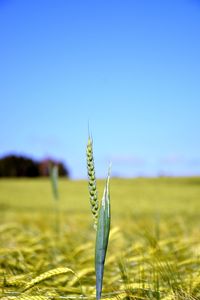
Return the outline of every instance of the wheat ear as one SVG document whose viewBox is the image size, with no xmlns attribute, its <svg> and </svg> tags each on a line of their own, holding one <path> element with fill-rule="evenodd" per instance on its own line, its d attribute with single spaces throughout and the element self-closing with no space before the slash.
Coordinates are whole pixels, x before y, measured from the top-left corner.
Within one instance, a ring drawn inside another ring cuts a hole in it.
<svg viewBox="0 0 200 300">
<path fill-rule="evenodd" d="M 89 136 L 87 145 L 87 149 L 86 154 L 87 152 L 87 162 L 88 180 L 89 192 L 90 196 L 90 200 L 91 210 L 93 215 L 94 221 L 94 226 L 95 230 L 97 228 L 98 212 L 98 198 L 96 182 L 95 171 L 94 163 L 93 150 L 93 142 L 90 136 Z"/>
<path fill-rule="evenodd" d="M 27 283 L 23 289 L 22 292 L 24 292 L 43 281 L 48 279 L 54 276 L 55 276 L 68 273 L 73 273 L 75 276 L 75 273 L 69 268 L 64 267 L 60 267 L 60 268 L 53 269 L 44 273 L 43 273 L 30 281 L 30 282 Z"/>
</svg>

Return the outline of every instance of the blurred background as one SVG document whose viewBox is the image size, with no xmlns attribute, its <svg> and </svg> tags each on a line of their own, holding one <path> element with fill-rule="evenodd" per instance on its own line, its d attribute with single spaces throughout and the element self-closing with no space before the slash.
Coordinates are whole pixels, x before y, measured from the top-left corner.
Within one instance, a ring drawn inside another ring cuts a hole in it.
<svg viewBox="0 0 200 300">
<path fill-rule="evenodd" d="M 94 142 L 94 152 L 97 177 L 106 177 L 108 163 L 112 162 L 112 175 L 118 177 L 153 176 L 177 176 L 200 175 L 200 119 L 199 115 L 200 107 L 200 41 L 199 37 L 200 27 L 200 1 L 196 0 L 140 0 L 114 0 L 106 1 L 78 0 L 68 1 L 38 0 L 30 1 L 0 0 L 0 108 L 1 120 L 0 141 L 0 158 L 4 160 L 0 164 L 1 177 L 5 169 L 5 156 L 9 155 L 11 160 L 18 156 L 34 160 L 38 170 L 28 162 L 37 174 L 44 175 L 41 171 L 47 161 L 53 160 L 61 164 L 65 174 L 74 179 L 87 178 L 85 151 L 88 135 L 88 122 Z"/>
</svg>

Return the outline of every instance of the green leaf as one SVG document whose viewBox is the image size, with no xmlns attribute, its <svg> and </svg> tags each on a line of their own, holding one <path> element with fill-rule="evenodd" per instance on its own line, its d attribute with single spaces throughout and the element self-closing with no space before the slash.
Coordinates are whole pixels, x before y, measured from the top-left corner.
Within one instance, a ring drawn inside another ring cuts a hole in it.
<svg viewBox="0 0 200 300">
<path fill-rule="evenodd" d="M 98 215 L 97 231 L 96 238 L 95 259 L 96 284 L 96 299 L 98 300 L 102 297 L 101 296 L 103 281 L 104 266 L 106 255 L 109 237 L 110 227 L 110 193 L 109 188 L 110 170 L 110 166 L 109 168 L 108 175 L 105 188 L 104 193 Z"/>
</svg>

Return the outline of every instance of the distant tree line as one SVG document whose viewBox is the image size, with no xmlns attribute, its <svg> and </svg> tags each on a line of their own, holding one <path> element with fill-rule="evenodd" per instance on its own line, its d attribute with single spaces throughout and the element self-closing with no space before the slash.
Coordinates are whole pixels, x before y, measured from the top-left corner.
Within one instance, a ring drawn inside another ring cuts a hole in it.
<svg viewBox="0 0 200 300">
<path fill-rule="evenodd" d="M 49 169 L 50 165 L 58 165 L 59 176 L 62 176 L 69 177 L 69 171 L 63 163 L 61 162 L 50 159 L 45 159 L 40 161 L 36 161 L 30 158 L 24 156 L 12 155 L 8 155 L 0 159 L 0 177 L 30 177 L 49 176 Z"/>
</svg>

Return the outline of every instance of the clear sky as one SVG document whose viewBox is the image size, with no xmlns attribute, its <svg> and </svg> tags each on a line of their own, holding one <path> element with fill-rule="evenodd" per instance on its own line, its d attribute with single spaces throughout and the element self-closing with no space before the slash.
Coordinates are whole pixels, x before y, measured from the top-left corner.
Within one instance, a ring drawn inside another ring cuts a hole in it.
<svg viewBox="0 0 200 300">
<path fill-rule="evenodd" d="M 63 160 L 71 171 L 72 178 L 86 178 L 85 148 L 88 132 L 88 120 L 93 136 L 97 177 L 106 176 L 108 163 L 112 161 L 112 176 L 135 176 L 142 175 L 155 176 L 160 174 L 175 175 L 191 175 L 200 174 L 200 0 L 57 0 L 0 0 L 0 114 L 1 118 L 0 143 L 0 156 L 10 153 L 21 153 L 40 159 L 49 156 Z"/>
</svg>

